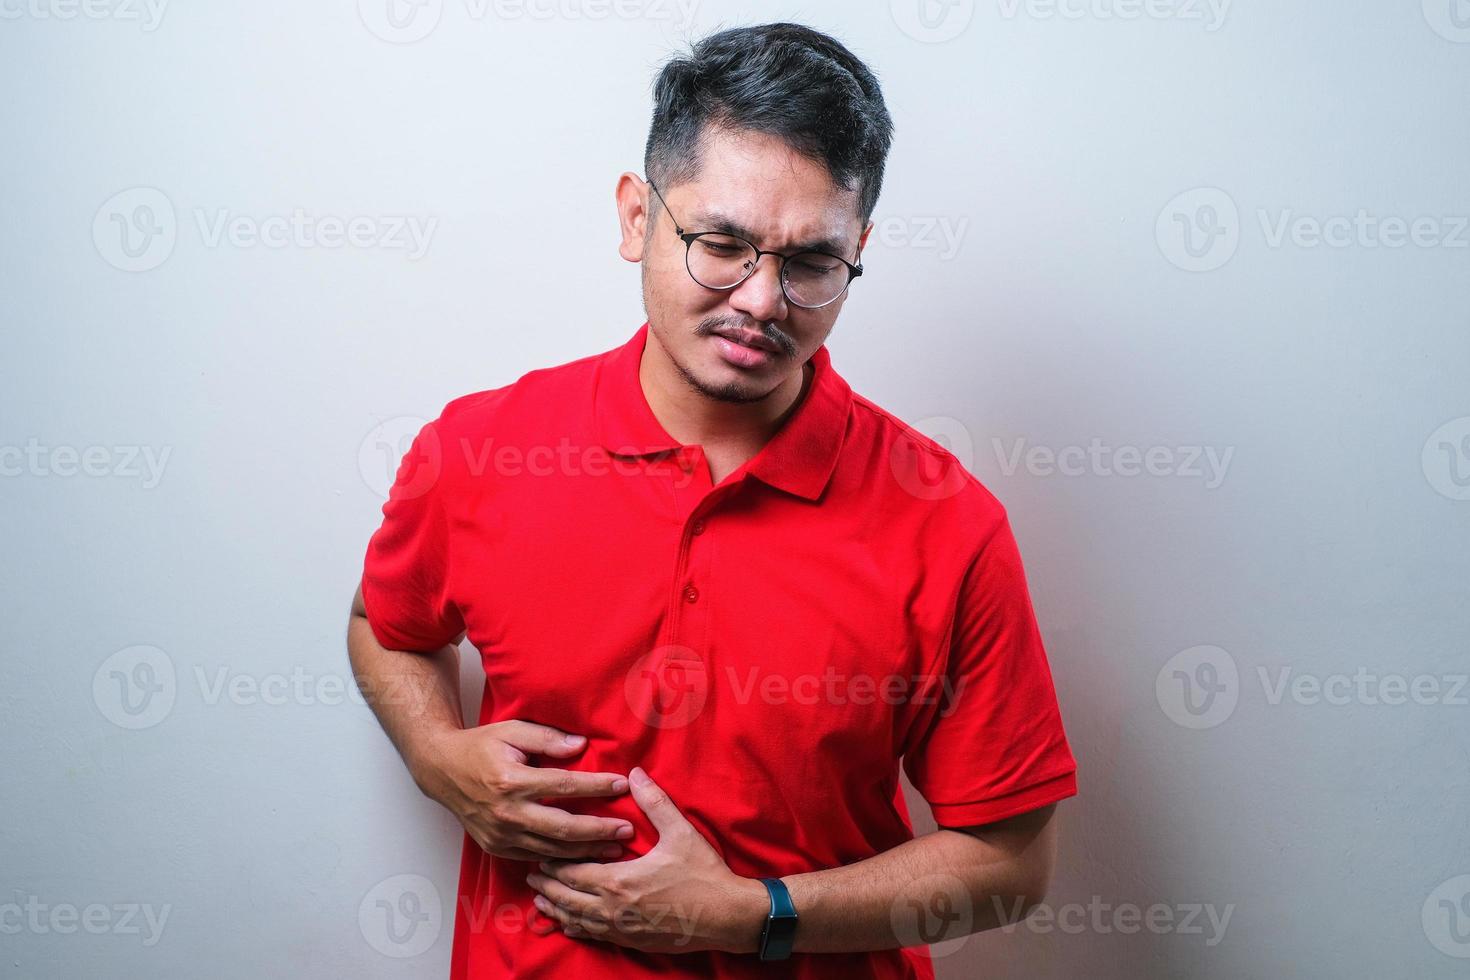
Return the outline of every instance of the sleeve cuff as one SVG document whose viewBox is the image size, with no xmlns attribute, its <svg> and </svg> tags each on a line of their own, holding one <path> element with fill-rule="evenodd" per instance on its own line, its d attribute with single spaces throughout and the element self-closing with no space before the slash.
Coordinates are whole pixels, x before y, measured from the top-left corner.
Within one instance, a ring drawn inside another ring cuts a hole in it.
<svg viewBox="0 0 1470 980">
<path fill-rule="evenodd" d="M 392 628 L 374 616 L 370 592 L 364 579 L 362 587 L 363 602 L 365 617 L 376 640 L 384 649 L 407 652 L 433 652 L 447 644 L 449 640 L 435 642 L 431 639 L 408 635 Z"/>
<path fill-rule="evenodd" d="M 942 827 L 968 827 L 992 822 L 1021 814 L 1073 796 L 1077 795 L 1076 769 L 1004 796 L 987 800 L 961 803 L 930 803 L 937 824 Z"/>
</svg>

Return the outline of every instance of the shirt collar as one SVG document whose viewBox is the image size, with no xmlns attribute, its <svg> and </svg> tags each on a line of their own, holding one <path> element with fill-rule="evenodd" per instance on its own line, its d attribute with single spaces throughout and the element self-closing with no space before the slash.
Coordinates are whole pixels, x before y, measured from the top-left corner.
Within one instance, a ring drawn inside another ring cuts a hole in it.
<svg viewBox="0 0 1470 980">
<path fill-rule="evenodd" d="M 850 387 L 831 367 L 828 347 L 824 344 L 809 358 L 814 370 L 806 394 L 793 414 L 745 466 L 746 473 L 772 486 L 812 501 L 819 497 L 829 481 L 843 444 L 852 398 Z M 650 326 L 646 321 L 626 344 L 609 352 L 598 373 L 594 396 L 595 419 L 602 446 L 611 453 L 623 456 L 644 456 L 683 448 L 663 428 L 649 406 L 640 384 L 639 369 Z"/>
</svg>

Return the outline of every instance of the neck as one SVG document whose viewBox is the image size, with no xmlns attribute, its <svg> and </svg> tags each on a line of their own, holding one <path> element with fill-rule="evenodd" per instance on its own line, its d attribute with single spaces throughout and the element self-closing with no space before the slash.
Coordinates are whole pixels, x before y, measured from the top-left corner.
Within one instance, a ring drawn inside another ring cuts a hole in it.
<svg viewBox="0 0 1470 980">
<path fill-rule="evenodd" d="M 682 444 L 708 446 L 715 445 L 760 447 L 776 432 L 804 398 L 815 370 L 809 361 L 783 379 L 767 397 L 756 401 L 739 403 L 713 400 L 689 384 L 650 329 L 640 365 L 639 378 L 645 397 L 657 420 L 670 435 Z"/>
</svg>

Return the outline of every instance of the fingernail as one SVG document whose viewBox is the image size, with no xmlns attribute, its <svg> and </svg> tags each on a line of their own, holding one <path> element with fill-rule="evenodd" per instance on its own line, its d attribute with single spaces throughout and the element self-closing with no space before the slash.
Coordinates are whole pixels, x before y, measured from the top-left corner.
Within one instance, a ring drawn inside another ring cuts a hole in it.
<svg viewBox="0 0 1470 980">
<path fill-rule="evenodd" d="M 578 744 L 584 740 L 584 736 L 576 734 L 567 734 L 563 737 L 565 742 L 570 745 L 574 745 Z"/>
<path fill-rule="evenodd" d="M 621 778 L 613 780 L 611 787 L 614 793 L 619 793 L 625 791 L 628 787 L 628 780 Z"/>
<path fill-rule="evenodd" d="M 646 772 L 639 767 L 634 767 L 628 776 L 634 785 L 641 786 L 647 785 L 651 781 Z"/>
<path fill-rule="evenodd" d="M 616 832 L 615 836 L 622 839 L 627 839 L 634 836 L 634 828 L 630 825 L 622 825 Z"/>
</svg>

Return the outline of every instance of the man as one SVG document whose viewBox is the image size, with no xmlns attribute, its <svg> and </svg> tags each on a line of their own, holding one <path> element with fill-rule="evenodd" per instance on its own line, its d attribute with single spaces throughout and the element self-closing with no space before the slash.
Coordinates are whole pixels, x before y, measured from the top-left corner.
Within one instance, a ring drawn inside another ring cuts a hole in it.
<svg viewBox="0 0 1470 980">
<path fill-rule="evenodd" d="M 661 71 L 643 178 L 625 172 L 615 188 L 624 259 L 641 264 L 646 323 L 622 346 L 451 401 L 407 452 L 369 550 L 349 629 L 350 658 L 378 716 L 424 792 L 450 809 L 466 828 L 452 956 L 455 980 L 513 977 L 933 977 L 924 944 L 1013 921 L 1041 901 L 1054 863 L 1054 804 L 1076 793 L 1075 772 L 1014 539 L 1002 506 L 942 448 L 852 391 L 832 367 L 825 344 L 860 266 L 893 128 L 873 73 L 831 37 L 794 24 L 773 24 L 713 34 Z M 457 691 L 457 643 L 466 635 L 481 653 L 487 683 L 477 728 L 462 728 Z M 915 839 L 899 783 L 900 763 L 933 808 L 940 830 Z"/>
</svg>

